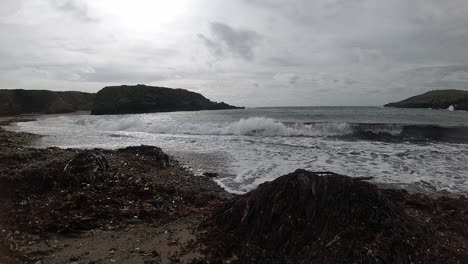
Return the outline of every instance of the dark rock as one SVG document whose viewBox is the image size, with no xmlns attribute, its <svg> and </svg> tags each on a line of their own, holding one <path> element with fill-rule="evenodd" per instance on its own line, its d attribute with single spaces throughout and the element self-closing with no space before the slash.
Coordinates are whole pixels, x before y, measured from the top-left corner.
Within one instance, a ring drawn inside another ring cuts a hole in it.
<svg viewBox="0 0 468 264">
<path fill-rule="evenodd" d="M 259 186 L 256 190 L 234 199 L 220 208 L 215 216 L 215 222 L 225 230 L 237 233 L 247 240 L 264 245 L 267 249 L 276 250 L 280 249 L 290 254 L 300 245 L 315 243 L 319 241 L 329 241 L 353 224 L 377 227 L 383 231 L 392 229 L 394 223 L 398 221 L 398 212 L 395 205 L 383 196 L 374 185 L 347 177 L 334 174 L 323 176 L 303 170 L 297 170 L 296 172 L 279 178 L 273 181 Z"/>
<path fill-rule="evenodd" d="M 67 163 L 64 169 L 64 176 L 62 180 L 64 183 L 64 185 L 76 185 L 84 183 L 89 184 L 93 184 L 97 181 L 104 181 L 108 178 L 109 172 L 108 174 L 109 167 L 108 162 L 106 158 L 103 154 L 96 152 L 85 151 L 79 153 L 72 159 Z"/>
<path fill-rule="evenodd" d="M 48 114 L 73 112 L 83 110 L 91 110 L 94 100 L 95 94 L 71 91 L 65 92 L 59 92 L 43 90 L 0 90 L 0 115 L 11 115 L 31 113 Z"/>
<path fill-rule="evenodd" d="M 218 173 L 212 172 L 206 172 L 203 174 L 205 177 L 212 178 L 216 178 L 220 175 Z"/>
<path fill-rule="evenodd" d="M 371 183 L 365 182 L 366 178 L 353 178 L 332 173 L 316 173 L 302 170 L 297 171 L 261 185 L 255 190 L 241 196 L 236 197 L 218 207 L 204 226 L 211 230 L 205 236 L 205 242 L 210 253 L 208 257 L 213 263 L 234 256 L 238 259 L 232 263 L 421 263 L 459 263 L 466 251 L 454 254 L 455 250 L 443 255 L 438 251 L 447 242 L 435 237 L 427 223 L 427 218 L 417 218 L 407 213 L 399 201 L 407 199 L 400 193 L 391 190 L 389 195 Z M 460 227 L 454 241 L 467 233 Z"/>
<path fill-rule="evenodd" d="M 409 98 L 399 102 L 391 103 L 385 105 L 386 107 L 409 108 L 422 108 L 443 109 L 447 109 L 451 106 L 453 106 L 455 110 L 468 110 L 468 91 L 456 90 L 434 90 L 426 93 Z"/>
<path fill-rule="evenodd" d="M 223 102 L 219 103 L 213 102 L 197 93 L 182 89 L 175 89 L 160 87 L 154 87 L 142 85 L 128 86 L 121 86 L 105 87 L 96 94 L 96 100 L 91 113 L 95 115 L 114 114 L 126 114 L 145 113 L 160 112 L 183 111 L 211 110 L 230 109 L 238 109 L 239 107 L 229 105 Z"/>
</svg>

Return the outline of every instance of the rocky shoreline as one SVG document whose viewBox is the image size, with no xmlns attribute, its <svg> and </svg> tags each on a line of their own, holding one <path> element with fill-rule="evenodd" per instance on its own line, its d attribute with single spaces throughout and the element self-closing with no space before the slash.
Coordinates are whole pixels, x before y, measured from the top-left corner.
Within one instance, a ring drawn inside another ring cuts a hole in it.
<svg viewBox="0 0 468 264">
<path fill-rule="evenodd" d="M 25 90 L 21 89 L 10 90 L 8 89 L 0 89 L 0 117 L 6 117 L 14 115 L 35 114 L 55 114 L 72 113 L 78 111 L 90 111 L 91 114 L 97 115 L 129 114 L 162 112 L 185 111 L 214 110 L 243 109 L 246 107 L 239 107 L 228 104 L 224 102 L 215 102 L 210 100 L 198 93 L 183 89 L 177 89 L 162 87 L 148 86 L 141 84 L 132 86 L 131 85 L 111 86 L 105 87 L 96 93 L 89 93 L 74 91 Z"/>
<path fill-rule="evenodd" d="M 0 129 L 0 192 L 1 196 L 0 213 L 0 263 L 35 263 L 39 260 L 43 263 L 66 263 L 70 262 L 83 263 L 115 262 L 144 263 L 168 263 L 170 259 L 183 258 L 180 248 L 190 242 L 191 233 L 204 218 L 205 210 L 211 206 L 223 201 L 232 196 L 224 191 L 213 181 L 207 177 L 196 177 L 185 170 L 174 160 L 162 152 L 159 148 L 146 146 L 127 148 L 113 151 L 100 149 L 86 150 L 51 148 L 42 149 L 23 147 L 39 137 L 31 134 L 10 132 Z M 150 250 L 145 248 L 145 243 L 159 246 Z M 3 121 L 4 124 L 18 120 Z M 110 237 L 117 242 L 107 241 Z"/>
<path fill-rule="evenodd" d="M 411 194 L 405 191 L 379 188 L 363 179 L 356 179 L 331 173 L 317 173 L 300 170 L 262 185 L 257 189 L 244 195 L 233 195 L 224 191 L 211 178 L 194 176 L 157 147 L 143 146 L 112 150 L 95 149 L 87 150 L 48 148 L 41 149 L 26 147 L 39 137 L 33 134 L 10 132 L 0 128 L 0 263 L 311 263 L 466 263 L 468 259 L 468 200 L 465 196 L 432 198 L 421 194 Z M 6 125 L 19 119 L 1 120 L 0 125 Z"/>
<path fill-rule="evenodd" d="M 468 111 L 468 91 L 462 90 L 434 90 L 418 95 L 414 96 L 398 102 L 389 103 L 385 105 L 385 107 L 408 108 L 425 108 L 438 109 L 459 110 L 463 110 Z"/>
</svg>

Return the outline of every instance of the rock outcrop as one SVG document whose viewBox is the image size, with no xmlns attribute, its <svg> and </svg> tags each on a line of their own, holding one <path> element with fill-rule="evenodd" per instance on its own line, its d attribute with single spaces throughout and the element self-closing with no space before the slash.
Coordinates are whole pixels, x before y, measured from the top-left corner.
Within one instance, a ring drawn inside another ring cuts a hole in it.
<svg viewBox="0 0 468 264">
<path fill-rule="evenodd" d="M 97 152 L 89 151 L 85 151 L 79 153 L 72 159 L 67 163 L 63 171 L 65 176 L 60 181 L 66 184 L 63 185 L 72 185 L 89 184 L 93 184 L 98 181 L 105 181 L 109 176 L 109 165 L 106 156 L 101 153 Z"/>
<path fill-rule="evenodd" d="M 441 253 L 449 243 L 445 237 L 456 240 L 466 235 L 465 226 L 458 228 L 456 232 L 434 234 L 431 230 L 438 228 L 427 222 L 426 213 L 418 210 L 410 209 L 399 201 L 410 199 L 403 193 L 392 190 L 382 190 L 361 178 L 353 178 L 328 172 L 318 173 L 301 170 L 297 171 L 261 185 L 255 190 L 234 198 L 218 207 L 204 225 L 208 230 L 205 240 L 213 263 L 232 255 L 233 263 L 410 263 L 457 263 L 467 252 L 457 254 L 455 250 L 450 253 Z M 466 219 L 461 212 L 460 219 Z M 411 203 L 418 203 L 418 199 Z"/>
<path fill-rule="evenodd" d="M 95 94 L 74 91 L 60 92 L 44 90 L 25 90 L 20 89 L 16 90 L 0 90 L 0 115 L 12 115 L 33 113 L 44 114 L 49 114 L 64 113 L 85 110 L 91 110 L 94 100 Z"/>
<path fill-rule="evenodd" d="M 452 106 L 454 110 L 468 110 L 468 91 L 456 90 L 434 90 L 426 93 L 409 98 L 399 102 L 391 103 L 385 105 L 386 107 L 409 108 L 422 108 L 443 109 L 447 109 Z"/>
<path fill-rule="evenodd" d="M 130 114 L 160 112 L 183 111 L 212 110 L 231 109 L 237 109 L 240 108 L 230 105 L 223 102 L 219 103 L 213 102 L 198 93 L 193 92 L 182 89 L 175 89 L 160 87 L 154 87 L 142 85 L 130 86 L 121 86 L 105 87 L 96 94 L 96 99 L 91 114 L 97 115 L 112 114 Z"/>
</svg>

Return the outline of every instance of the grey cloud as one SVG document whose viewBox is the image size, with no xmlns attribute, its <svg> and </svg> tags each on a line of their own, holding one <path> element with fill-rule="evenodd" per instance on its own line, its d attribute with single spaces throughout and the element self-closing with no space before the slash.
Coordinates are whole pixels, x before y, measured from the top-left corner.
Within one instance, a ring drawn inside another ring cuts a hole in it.
<svg viewBox="0 0 468 264">
<path fill-rule="evenodd" d="M 388 87 L 383 87 L 382 93 L 387 95 L 390 100 L 388 101 L 396 100 L 400 100 L 406 97 L 436 89 L 457 89 L 466 90 L 468 87 L 468 65 L 444 65 L 440 66 L 433 66 L 412 68 L 403 72 L 394 78 L 398 79 L 390 83 Z"/>
<path fill-rule="evenodd" d="M 94 82 L 109 83 L 147 83 L 164 80 L 172 78 L 177 78 L 177 74 L 170 72 L 169 68 L 165 72 L 160 69 L 156 69 L 152 72 L 150 68 L 143 71 L 135 69 L 130 69 L 124 66 L 99 66 L 95 67 L 72 64 L 67 65 L 63 64 L 52 64 L 46 65 L 30 64 L 28 65 L 13 67 L 0 67 L 0 71 L 4 71 L 5 73 L 18 71 L 24 69 L 28 69 L 34 73 L 40 74 L 49 80 L 64 81 Z"/>
<path fill-rule="evenodd" d="M 203 41 L 205 45 L 216 57 L 220 57 L 224 55 L 223 54 L 222 46 L 219 44 L 206 37 L 202 34 L 198 34 L 198 37 Z"/>
<path fill-rule="evenodd" d="M 295 85 L 300 78 L 300 76 L 295 75 L 291 77 L 289 81 L 289 82 L 291 85 Z"/>
<path fill-rule="evenodd" d="M 126 83 L 149 83 L 157 81 L 165 80 L 171 77 L 173 75 L 163 73 L 156 71 L 141 71 L 133 70 L 123 67 L 124 68 L 109 67 L 107 68 L 101 67 L 94 68 L 95 72 L 84 72 L 80 74 L 83 80 L 94 82 L 115 83 L 115 82 Z"/>
<path fill-rule="evenodd" d="M 315 1 L 301 0 L 290 0 L 287 4 L 279 0 L 244 0 L 250 4 L 265 9 L 286 20 L 297 28 L 303 28 L 304 32 L 308 31 L 313 32 L 316 37 L 311 37 L 308 41 L 330 38 L 331 43 L 325 43 L 329 50 L 340 48 L 345 50 L 336 52 L 337 56 L 346 56 L 355 49 L 371 50 L 397 63 L 417 63 L 422 64 L 447 62 L 456 63 L 464 63 L 468 58 L 468 53 L 463 51 L 468 40 L 468 32 L 465 27 L 468 23 L 468 16 L 464 15 L 468 10 L 468 3 L 463 0 L 455 0 L 448 3 L 435 0 L 419 1 L 407 1 L 401 0 L 376 2 L 371 0 L 350 1 L 336 0 L 319 0 Z"/>
<path fill-rule="evenodd" d="M 0 17 L 3 16 L 13 15 L 14 14 L 18 12 L 21 8 L 23 4 L 23 0 L 2 0 L 0 4 Z"/>
<path fill-rule="evenodd" d="M 259 34 L 251 30 L 239 29 L 235 29 L 226 24 L 219 22 L 212 22 L 210 25 L 211 32 L 213 36 L 213 40 L 201 34 L 197 35 L 202 39 L 206 47 L 217 57 L 221 57 L 228 53 L 234 56 L 250 61 L 254 58 L 254 49 L 258 42 L 261 38 Z"/>
<path fill-rule="evenodd" d="M 87 3 L 81 0 L 51 0 L 52 5 L 59 10 L 65 12 L 72 14 L 75 17 L 80 20 L 88 22 L 95 22 L 99 21 L 91 16 L 90 16 Z"/>
<path fill-rule="evenodd" d="M 267 58 L 265 62 L 270 65 L 272 65 L 282 67 L 291 67 L 304 66 L 304 63 L 300 60 L 296 58 L 292 57 L 269 57 L 271 58 Z"/>
<path fill-rule="evenodd" d="M 436 66 L 416 68 L 408 73 L 413 76 L 409 79 L 411 80 L 415 79 L 427 87 L 442 89 L 468 89 L 468 65 L 447 65 L 445 66 Z M 422 78 L 426 78 L 422 80 Z"/>
<path fill-rule="evenodd" d="M 429 66 L 416 68 L 412 71 L 421 73 L 428 72 L 434 72 L 440 75 L 446 75 L 450 74 L 454 72 L 468 72 L 468 64 L 464 65 L 453 65 L 433 66 Z"/>
</svg>

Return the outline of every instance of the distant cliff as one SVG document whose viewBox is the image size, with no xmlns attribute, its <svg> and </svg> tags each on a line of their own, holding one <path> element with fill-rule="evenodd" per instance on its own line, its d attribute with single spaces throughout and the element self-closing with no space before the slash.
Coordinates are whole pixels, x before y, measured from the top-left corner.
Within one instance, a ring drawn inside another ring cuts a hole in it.
<svg viewBox="0 0 468 264">
<path fill-rule="evenodd" d="M 423 108 L 442 109 L 446 109 L 453 105 L 454 110 L 468 110 L 468 91 L 456 90 L 434 90 L 426 93 L 409 98 L 399 102 L 391 103 L 385 105 L 386 107 L 409 108 Z"/>
<path fill-rule="evenodd" d="M 128 114 L 177 111 L 215 110 L 226 109 L 237 109 L 240 108 L 230 105 L 223 102 L 219 103 L 213 102 L 201 95 L 201 94 L 182 89 L 175 89 L 160 87 L 154 87 L 142 85 L 130 86 L 119 86 L 105 87 L 96 94 L 96 99 L 91 114 L 97 115 L 112 114 Z"/>
<path fill-rule="evenodd" d="M 94 100 L 95 94 L 71 91 L 67 92 L 60 92 L 44 90 L 23 90 L 0 90 L 0 115 L 11 115 L 31 113 L 47 114 L 64 113 L 82 110 L 91 110 Z"/>
</svg>

